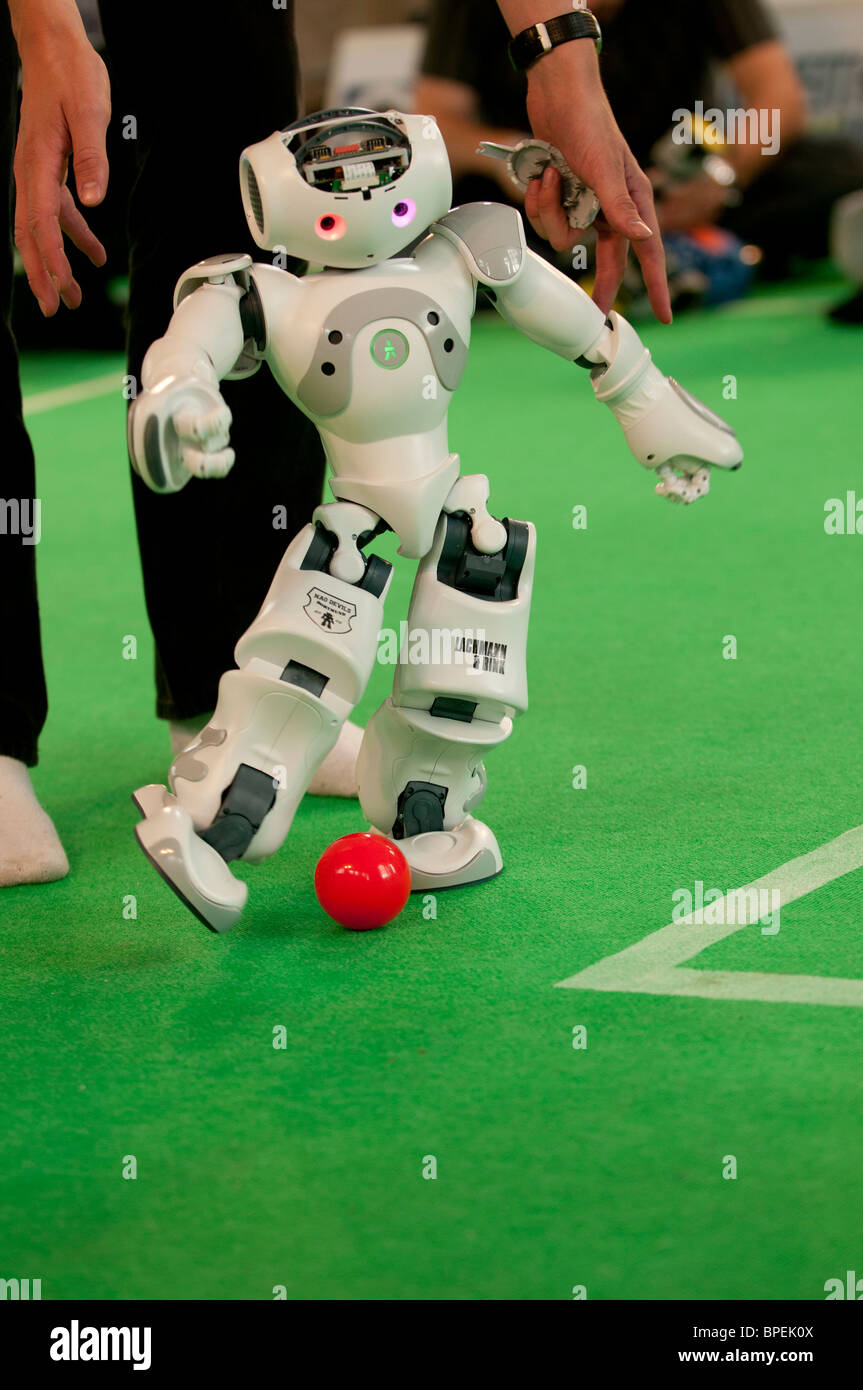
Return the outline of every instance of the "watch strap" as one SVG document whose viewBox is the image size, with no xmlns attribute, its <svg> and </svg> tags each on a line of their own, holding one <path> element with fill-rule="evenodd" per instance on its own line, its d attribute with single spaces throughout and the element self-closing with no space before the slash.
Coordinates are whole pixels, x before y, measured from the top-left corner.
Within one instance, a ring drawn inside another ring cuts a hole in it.
<svg viewBox="0 0 863 1390">
<path fill-rule="evenodd" d="M 596 18 L 590 10 L 579 10 L 564 14 L 529 27 L 514 36 L 507 47 L 511 64 L 518 71 L 524 71 L 545 54 L 561 44 L 577 39 L 587 38 L 596 41 L 598 53 L 602 47 L 602 31 Z"/>
</svg>

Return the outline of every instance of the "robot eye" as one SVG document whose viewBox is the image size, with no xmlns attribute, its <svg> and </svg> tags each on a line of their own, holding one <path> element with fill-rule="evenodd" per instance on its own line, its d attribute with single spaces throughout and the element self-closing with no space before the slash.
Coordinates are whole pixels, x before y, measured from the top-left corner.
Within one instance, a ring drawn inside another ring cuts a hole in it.
<svg viewBox="0 0 863 1390">
<path fill-rule="evenodd" d="M 416 205 L 412 199 L 405 199 L 396 203 L 392 212 L 392 221 L 397 227 L 401 227 L 409 225 L 416 215 Z"/>
<path fill-rule="evenodd" d="M 315 227 L 316 234 L 322 239 L 330 241 L 338 240 L 344 236 L 347 230 L 347 225 L 344 219 L 340 215 L 326 214 L 318 218 Z"/>
</svg>

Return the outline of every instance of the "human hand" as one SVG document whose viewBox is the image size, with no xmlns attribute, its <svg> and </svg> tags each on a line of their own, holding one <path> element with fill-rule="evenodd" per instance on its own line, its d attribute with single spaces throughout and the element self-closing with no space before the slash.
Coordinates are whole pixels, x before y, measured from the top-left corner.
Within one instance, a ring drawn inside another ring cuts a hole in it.
<svg viewBox="0 0 863 1390">
<path fill-rule="evenodd" d="M 66 181 L 71 157 L 79 200 L 88 207 L 102 202 L 109 178 L 104 136 L 110 116 L 110 88 L 106 67 L 89 43 L 75 5 L 65 0 L 50 4 L 19 0 L 9 6 L 22 64 L 22 113 L 14 162 L 16 201 L 14 234 L 31 289 L 46 317 L 56 313 L 61 301 L 69 308 L 78 308 L 82 295 L 66 254 L 64 235 L 98 267 L 107 259 L 104 247 L 89 227 Z"/>
<path fill-rule="evenodd" d="M 597 235 L 597 271 L 593 298 L 606 314 L 612 306 L 624 274 L 630 241 L 640 262 L 650 302 L 659 321 L 670 324 L 672 317 L 663 249 L 650 181 L 640 168 L 619 129 L 601 83 L 595 49 L 589 42 L 579 41 L 561 45 L 539 59 L 529 70 L 527 108 L 534 135 L 557 146 L 576 177 L 596 192 L 603 212 L 594 224 Z M 525 210 L 534 228 L 557 250 L 570 250 L 583 236 L 570 227 L 560 200 L 560 175 L 548 169 L 541 180 L 534 180 L 526 193 Z"/>
</svg>

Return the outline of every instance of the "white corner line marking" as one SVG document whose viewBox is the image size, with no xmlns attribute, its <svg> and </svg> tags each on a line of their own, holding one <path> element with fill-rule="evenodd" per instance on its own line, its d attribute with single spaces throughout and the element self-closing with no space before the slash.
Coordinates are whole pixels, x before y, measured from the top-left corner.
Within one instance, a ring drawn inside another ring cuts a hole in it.
<svg viewBox="0 0 863 1390">
<path fill-rule="evenodd" d="M 638 942 L 557 983 L 556 988 L 627 992 L 769 1002 L 822 1004 L 863 1007 L 863 980 L 775 973 L 681 969 L 681 965 L 711 945 L 753 923 L 757 917 L 758 890 L 778 890 L 780 908 L 863 866 L 863 825 L 846 832 L 809 853 L 792 860 L 751 883 L 724 896 L 709 908 L 711 917 L 733 919 L 696 923 L 692 914 L 649 934 Z M 753 916 L 739 910 L 744 896 L 752 893 Z M 733 897 L 732 911 L 723 910 Z"/>
</svg>

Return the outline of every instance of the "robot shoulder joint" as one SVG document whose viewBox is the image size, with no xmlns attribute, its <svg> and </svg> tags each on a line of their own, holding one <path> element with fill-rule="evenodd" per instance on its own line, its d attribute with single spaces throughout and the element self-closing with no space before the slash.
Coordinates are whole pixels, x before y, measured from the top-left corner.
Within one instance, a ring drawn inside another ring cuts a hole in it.
<svg viewBox="0 0 863 1390">
<path fill-rule="evenodd" d="M 228 283 L 238 284 L 244 289 L 248 287 L 252 258 L 247 254 L 229 254 L 209 257 L 196 263 L 182 274 L 178 280 L 174 291 L 173 306 L 175 310 L 183 300 L 203 283 L 219 284 Z"/>
<path fill-rule="evenodd" d="M 502 204 L 478 202 L 467 204 L 453 210 L 432 225 L 432 231 L 453 243 L 465 259 L 474 277 L 483 285 L 492 288 L 511 283 L 520 275 L 526 261 L 526 247 L 522 219 L 517 209 Z"/>
<path fill-rule="evenodd" d="M 244 337 L 243 350 L 230 372 L 226 373 L 227 379 L 240 379 L 252 375 L 261 366 L 261 357 L 267 342 L 266 322 L 261 299 L 252 271 L 253 266 L 252 257 L 245 253 L 212 256 L 196 263 L 180 276 L 174 291 L 174 309 L 203 284 L 234 284 L 242 291 L 238 302 Z"/>
</svg>

